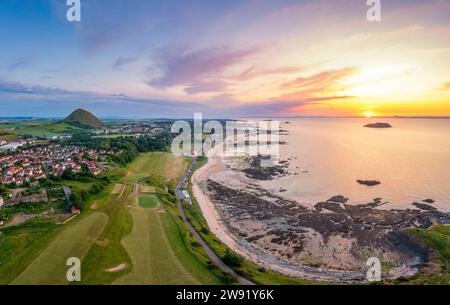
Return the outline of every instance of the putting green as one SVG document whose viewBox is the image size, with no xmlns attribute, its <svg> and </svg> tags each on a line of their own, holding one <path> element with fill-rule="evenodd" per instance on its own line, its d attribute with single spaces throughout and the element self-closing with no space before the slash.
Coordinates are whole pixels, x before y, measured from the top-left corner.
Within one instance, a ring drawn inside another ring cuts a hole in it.
<svg viewBox="0 0 450 305">
<path fill-rule="evenodd" d="M 97 212 L 72 225 L 67 226 L 43 252 L 11 283 L 14 284 L 67 284 L 66 273 L 69 268 L 66 264 L 67 259 L 71 257 L 76 257 L 82 260 L 86 255 L 92 246 L 104 229 L 108 221 L 108 216 L 103 213 Z"/>
<path fill-rule="evenodd" d="M 158 204 L 158 199 L 156 195 L 143 195 L 139 196 L 139 206 L 143 208 L 156 208 Z"/>
</svg>

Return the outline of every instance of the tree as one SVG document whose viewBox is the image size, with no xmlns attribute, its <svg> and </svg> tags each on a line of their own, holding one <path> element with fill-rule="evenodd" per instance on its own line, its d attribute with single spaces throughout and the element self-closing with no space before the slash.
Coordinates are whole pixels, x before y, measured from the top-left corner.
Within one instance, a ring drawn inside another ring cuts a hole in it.
<svg viewBox="0 0 450 305">
<path fill-rule="evenodd" d="M 63 172 L 61 176 L 62 179 L 67 180 L 72 180 L 74 177 L 72 166 L 71 168 L 70 166 L 66 168 Z"/>
<path fill-rule="evenodd" d="M 222 260 L 223 262 L 231 267 L 240 267 L 242 264 L 243 258 L 237 254 L 233 252 L 232 252 L 227 249 L 226 252 L 222 258 Z"/>
<path fill-rule="evenodd" d="M 10 192 L 9 192 L 8 188 L 1 183 L 0 184 L 0 195 L 1 197 L 5 197 L 9 196 Z"/>
<path fill-rule="evenodd" d="M 81 169 L 80 176 L 85 177 L 91 177 L 93 176 L 88 166 L 86 165 L 88 164 L 82 163 L 81 165 Z"/>
</svg>

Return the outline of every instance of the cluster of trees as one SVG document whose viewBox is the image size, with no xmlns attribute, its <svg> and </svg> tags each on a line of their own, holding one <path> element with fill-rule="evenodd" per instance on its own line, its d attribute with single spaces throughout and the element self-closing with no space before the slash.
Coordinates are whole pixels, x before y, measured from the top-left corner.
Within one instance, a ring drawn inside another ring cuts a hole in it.
<svg viewBox="0 0 450 305">
<path fill-rule="evenodd" d="M 61 176 L 61 179 L 66 180 L 80 180 L 82 181 L 86 179 L 84 178 L 93 178 L 94 176 L 87 165 L 83 162 L 81 165 L 81 171 L 77 173 L 74 172 L 72 167 L 69 166 L 69 167 L 64 170 Z"/>
<path fill-rule="evenodd" d="M 65 140 L 65 144 L 82 145 L 91 148 L 102 150 L 113 150 L 117 152 L 109 158 L 112 161 L 120 165 L 124 165 L 132 161 L 140 152 L 161 151 L 166 149 L 171 142 L 173 135 L 169 132 L 163 132 L 156 135 L 145 135 L 137 137 L 131 136 L 124 136 L 113 138 L 107 138 L 93 137 L 88 131 L 75 132 L 70 139 Z"/>
<path fill-rule="evenodd" d="M 8 197 L 10 193 L 9 189 L 1 183 L 0 184 L 0 197 Z"/>
<path fill-rule="evenodd" d="M 108 184 L 110 182 L 108 178 L 106 176 L 95 180 L 96 181 L 87 189 L 75 188 L 71 188 L 72 194 L 71 192 L 71 197 L 73 206 L 79 209 L 83 209 L 84 202 L 87 200 L 90 195 L 94 195 L 100 193 Z"/>
</svg>

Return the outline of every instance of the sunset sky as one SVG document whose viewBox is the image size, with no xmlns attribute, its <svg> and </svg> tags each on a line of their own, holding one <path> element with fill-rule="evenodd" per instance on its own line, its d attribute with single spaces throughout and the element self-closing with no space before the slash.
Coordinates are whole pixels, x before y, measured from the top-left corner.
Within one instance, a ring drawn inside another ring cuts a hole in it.
<svg viewBox="0 0 450 305">
<path fill-rule="evenodd" d="M 66 0 L 1 0 L 0 7 L 0 116 L 63 116 L 75 108 L 83 107 L 101 116 L 147 117 L 192 117 L 194 112 L 203 112 L 204 116 L 219 117 L 264 116 L 392 116 L 450 116 L 450 0 L 382 0 L 382 22 L 368 22 L 366 0 L 295 1 L 291 0 L 163 1 L 127 0 L 82 0 L 82 22 L 69 23 L 66 19 Z"/>
</svg>

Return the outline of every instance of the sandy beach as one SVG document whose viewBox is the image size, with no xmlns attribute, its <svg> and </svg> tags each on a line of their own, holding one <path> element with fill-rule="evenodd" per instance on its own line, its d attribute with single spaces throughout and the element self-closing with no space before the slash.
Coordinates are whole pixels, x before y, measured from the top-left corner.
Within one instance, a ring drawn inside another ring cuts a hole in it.
<svg viewBox="0 0 450 305">
<path fill-rule="evenodd" d="M 193 194 L 197 201 L 204 217 L 207 222 L 209 228 L 214 234 L 216 236 L 230 248 L 242 255 L 246 256 L 244 252 L 239 247 L 237 243 L 230 233 L 226 229 L 220 218 L 220 216 L 214 205 L 209 198 L 203 191 L 200 186 L 201 183 L 207 180 L 209 176 L 222 170 L 223 170 L 223 164 L 220 156 L 216 155 L 220 147 L 217 147 L 208 153 L 208 161 L 206 165 L 195 171 L 191 178 Z"/>
</svg>

